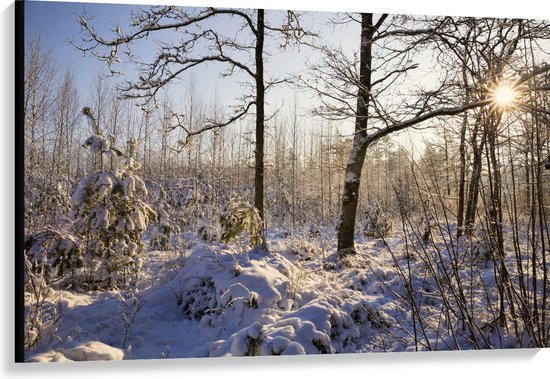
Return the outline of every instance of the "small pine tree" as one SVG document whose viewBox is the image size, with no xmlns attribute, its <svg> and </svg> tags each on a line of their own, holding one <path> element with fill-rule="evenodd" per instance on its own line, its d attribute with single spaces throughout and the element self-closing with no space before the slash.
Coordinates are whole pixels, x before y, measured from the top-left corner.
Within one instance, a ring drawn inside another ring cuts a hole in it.
<svg viewBox="0 0 550 379">
<path fill-rule="evenodd" d="M 92 154 L 121 157 L 117 168 L 111 171 L 101 169 L 90 174 L 79 182 L 71 198 L 76 220 L 73 226 L 74 233 L 81 239 L 87 286 L 91 289 L 102 289 L 123 288 L 134 282 L 142 264 L 143 245 L 141 238 L 149 222 L 156 219 L 156 212 L 142 200 L 147 196 L 147 190 L 144 183 L 135 172 L 140 165 L 130 157 L 122 155 L 121 151 L 111 147 L 106 139 L 100 135 L 94 134 L 84 146 L 90 148 Z M 95 122 L 88 108 L 83 113 Z"/>
<path fill-rule="evenodd" d="M 244 237 L 248 237 L 248 244 L 250 248 L 258 247 L 265 251 L 263 224 L 257 209 L 245 201 L 233 197 L 223 209 L 220 217 L 220 221 L 222 230 L 221 241 L 227 243 L 235 239 L 240 235 L 244 235 Z"/>
<path fill-rule="evenodd" d="M 99 171 L 91 174 L 80 181 L 76 190 L 71 198 L 77 219 L 74 225 L 74 231 L 83 241 L 84 260 L 92 287 L 104 288 L 125 287 L 135 276 L 141 265 L 141 256 L 143 248 L 141 238 L 150 220 L 156 217 L 155 212 L 139 198 L 147 193 L 144 184 L 139 178 L 132 173 L 126 172 L 119 174 L 103 171 Z"/>
<path fill-rule="evenodd" d="M 60 231 L 46 230 L 32 234 L 25 235 L 24 247 L 25 255 L 30 265 L 29 268 L 33 274 L 42 274 L 46 282 L 50 284 L 55 281 L 64 280 L 66 285 L 70 285 L 75 279 L 77 272 L 82 266 L 83 261 L 79 244 L 72 236 Z"/>
</svg>

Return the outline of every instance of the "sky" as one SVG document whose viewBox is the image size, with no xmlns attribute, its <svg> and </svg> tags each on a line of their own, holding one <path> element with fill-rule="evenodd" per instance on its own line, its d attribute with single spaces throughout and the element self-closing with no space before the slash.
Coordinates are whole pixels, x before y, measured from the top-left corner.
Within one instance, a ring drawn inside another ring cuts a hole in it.
<svg viewBox="0 0 550 379">
<path fill-rule="evenodd" d="M 137 6 L 126 4 L 59 2 L 31 1 L 26 3 L 25 34 L 26 39 L 40 35 L 46 46 L 51 47 L 56 61 L 60 69 L 71 68 L 75 75 L 80 95 L 86 100 L 98 74 L 107 72 L 107 66 L 89 55 L 85 56 L 69 43 L 70 38 L 78 41 L 81 36 L 76 16 L 85 12 L 94 16 L 93 26 L 102 33 L 107 33 L 118 25 L 124 29 L 128 22 L 130 11 Z M 192 75 L 201 94 L 207 98 L 211 98 L 216 94 L 224 108 L 240 103 L 235 100 L 243 94 L 242 82 L 246 78 L 242 75 L 228 78 L 221 78 L 219 72 L 225 67 L 218 65 L 199 66 L 182 76 L 180 85 L 171 87 L 169 93 L 172 101 L 177 106 L 183 104 L 185 98 L 181 95 Z M 273 48 L 277 42 L 267 38 L 266 49 L 273 52 L 266 65 L 265 72 L 273 77 L 280 78 L 289 73 L 298 73 L 305 69 L 305 59 L 315 61 L 318 57 L 307 47 L 297 51 L 293 49 L 283 52 Z M 310 25 L 321 33 L 322 38 L 335 45 L 342 45 L 346 51 L 358 50 L 359 45 L 359 26 L 353 23 L 344 27 L 334 29 L 326 26 L 328 19 L 335 13 L 319 12 L 305 14 L 304 25 Z M 270 91 L 267 98 L 268 112 L 290 105 L 296 95 L 301 106 L 301 114 L 305 117 L 316 101 L 307 93 L 281 85 Z M 155 39 L 140 40 L 136 48 L 138 53 L 146 56 L 157 49 Z M 224 32 L 232 32 L 234 28 L 227 18 L 220 17 L 213 20 L 212 28 Z M 410 148 L 410 140 L 423 140 L 419 133 L 409 131 L 402 134 L 398 143 Z M 279 11 L 266 11 L 266 18 L 274 22 L 284 14 Z M 125 66 L 120 70 L 125 72 L 126 78 L 136 77 L 132 66 Z M 351 134 L 353 125 L 350 119 L 341 130 L 346 135 Z M 166 34 L 166 38 L 174 38 L 172 34 Z M 110 83 L 115 83 L 115 79 L 109 79 Z M 431 134 L 424 132 L 423 137 Z"/>
<path fill-rule="evenodd" d="M 54 55 L 63 68 L 71 67 L 80 81 L 88 83 L 93 75 L 102 68 L 102 64 L 96 60 L 84 57 L 82 53 L 69 44 L 69 40 L 79 34 L 80 28 L 76 20 L 76 14 L 86 11 L 95 15 L 101 28 L 108 25 L 113 17 L 120 18 L 119 16 L 127 13 L 132 7 L 127 5 L 113 4 L 114 5 L 59 2 L 31 1 L 25 5 L 25 40 L 39 36 L 47 46 L 53 49 Z"/>
<path fill-rule="evenodd" d="M 46 46 L 53 49 L 53 56 L 60 65 L 60 69 L 70 68 L 74 71 L 80 93 L 85 96 L 99 73 L 104 74 L 108 72 L 105 64 L 77 50 L 69 41 L 73 39 L 78 43 L 80 36 L 80 27 L 76 19 L 76 15 L 86 13 L 94 17 L 93 23 L 97 30 L 104 32 L 112 29 L 117 25 L 124 26 L 129 17 L 130 12 L 135 6 L 123 4 L 69 3 L 65 2 L 51 2 L 31 1 L 26 4 L 25 29 L 25 38 L 35 38 L 39 36 Z M 142 49 L 154 48 L 153 42 L 147 41 Z"/>
<path fill-rule="evenodd" d="M 74 3 L 31 1 L 26 4 L 25 39 L 40 37 L 44 44 L 53 49 L 53 54 L 61 69 L 69 67 L 74 71 L 80 93 L 86 97 L 98 73 L 107 73 L 107 68 L 105 64 L 79 51 L 68 42 L 72 39 L 78 41 L 80 37 L 80 27 L 76 20 L 76 14 L 87 13 L 94 16 L 93 26 L 104 34 L 119 25 L 123 28 L 127 25 L 130 12 L 135 6 L 123 4 Z M 217 74 L 225 67 L 220 64 L 194 68 L 189 74 L 182 75 L 185 82 L 193 75 L 203 93 L 208 95 L 216 91 L 225 106 L 231 105 L 233 100 L 241 95 L 242 91 L 238 82 L 243 81 L 244 76 L 233 78 L 222 78 Z M 302 47 L 301 51 L 291 50 L 284 52 L 272 48 L 273 54 L 266 65 L 265 72 L 275 77 L 282 77 L 289 73 L 294 73 L 304 69 L 304 60 L 307 56 Z M 346 45 L 350 48 L 358 43 L 358 27 L 352 26 L 340 31 L 340 36 L 326 32 L 327 37 L 336 43 Z M 148 52 L 156 50 L 155 40 L 151 39 L 140 41 L 136 47 L 138 52 L 146 56 Z M 284 88 L 270 98 L 274 108 L 278 108 L 288 97 L 288 88 Z M 224 32 L 232 30 L 224 17 L 215 19 L 211 28 Z M 281 11 L 267 11 L 266 18 L 274 22 L 282 16 Z M 330 14 L 317 13 L 315 17 L 316 27 L 325 22 Z M 126 65 L 121 70 L 131 77 L 135 72 L 132 67 Z M 265 46 L 268 48 L 276 43 L 273 39 L 268 39 Z M 306 23 L 313 23 L 312 19 L 308 14 Z M 349 35 L 357 35 L 357 38 L 350 38 Z M 350 28 L 356 29 L 353 33 L 349 32 Z"/>
</svg>

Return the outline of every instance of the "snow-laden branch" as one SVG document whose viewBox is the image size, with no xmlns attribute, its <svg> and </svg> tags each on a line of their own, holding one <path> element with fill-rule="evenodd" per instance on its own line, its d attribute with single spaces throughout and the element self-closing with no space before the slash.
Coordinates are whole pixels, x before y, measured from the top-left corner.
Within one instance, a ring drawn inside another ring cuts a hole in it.
<svg viewBox="0 0 550 379">
<path fill-rule="evenodd" d="M 90 39 L 84 42 L 90 42 L 94 41 L 99 45 L 109 47 L 127 44 L 138 39 L 144 38 L 151 32 L 166 30 L 176 30 L 197 24 L 203 21 L 218 15 L 223 15 L 238 16 L 245 20 L 251 31 L 257 35 L 257 30 L 250 16 L 240 10 L 234 9 L 222 9 L 210 8 L 193 16 L 183 11 L 176 7 L 170 6 L 171 7 L 153 8 L 157 10 L 150 12 L 142 11 L 144 15 L 134 15 L 134 19 L 133 26 L 137 27 L 136 31 L 126 34 L 123 33 L 119 27 L 115 31 L 119 38 L 109 39 L 101 37 L 90 24 L 92 18 L 86 15 L 78 15 L 77 20 Z M 176 19 L 181 20 L 178 22 L 167 23 L 163 24 L 159 23 L 163 18 Z M 96 45 L 90 48 L 77 45 L 73 43 L 74 46 L 83 51 L 89 51 L 98 46 Z"/>
</svg>

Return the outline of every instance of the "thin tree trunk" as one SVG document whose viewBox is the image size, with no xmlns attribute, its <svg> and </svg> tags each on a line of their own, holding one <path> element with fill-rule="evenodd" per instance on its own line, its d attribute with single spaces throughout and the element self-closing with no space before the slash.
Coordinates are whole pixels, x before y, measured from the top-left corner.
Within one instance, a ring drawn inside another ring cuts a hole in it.
<svg viewBox="0 0 550 379">
<path fill-rule="evenodd" d="M 291 176 L 292 198 L 292 210 L 291 214 L 292 220 L 292 234 L 294 234 L 296 225 L 296 177 L 297 155 L 297 105 L 296 98 L 294 98 L 294 109 L 292 115 L 292 161 Z"/>
<path fill-rule="evenodd" d="M 458 196 L 457 215 L 457 241 L 463 234 L 464 230 L 464 210 L 466 198 L 465 199 L 466 191 L 465 193 L 466 181 L 466 132 L 468 125 L 468 116 L 466 112 L 463 114 L 462 127 L 460 133 L 460 144 L 459 148 L 460 160 L 460 172 Z M 462 77 L 465 90 L 465 103 L 469 102 L 469 97 L 468 82 L 466 62 L 466 56 L 462 65 Z"/>
<path fill-rule="evenodd" d="M 265 25 L 263 9 L 257 9 L 257 31 L 255 51 L 255 57 L 256 71 L 255 75 L 256 87 L 256 132 L 255 155 L 255 192 L 254 205 L 257 209 L 260 217 L 265 225 L 264 210 L 264 154 L 265 120 L 265 109 L 264 111 L 265 92 L 263 58 L 264 36 L 264 29 Z M 261 249 L 265 250 L 265 240 Z"/>
<path fill-rule="evenodd" d="M 323 138 L 322 127 L 321 132 L 319 138 L 318 158 L 319 176 L 320 201 L 321 224 L 324 225 L 325 221 L 325 203 L 324 182 L 324 173 L 323 168 L 324 164 L 323 159 L 324 154 L 323 149 Z"/>
<path fill-rule="evenodd" d="M 460 144 L 459 148 L 460 162 L 460 171 L 459 184 L 458 195 L 457 218 L 457 240 L 463 235 L 464 219 L 465 196 L 466 178 L 466 139 L 467 117 L 467 113 L 464 113 L 463 118 L 463 123 L 460 134 Z"/>
<path fill-rule="evenodd" d="M 468 189 L 464 227 L 466 235 L 471 236 L 475 222 L 476 213 L 479 196 L 479 187 L 481 178 L 482 164 L 482 153 L 486 140 L 484 136 L 478 146 L 477 136 L 479 127 L 479 120 L 476 120 L 476 124 L 473 131 L 471 145 L 472 143 L 472 152 L 473 156 L 472 161 L 472 172 Z"/>
</svg>

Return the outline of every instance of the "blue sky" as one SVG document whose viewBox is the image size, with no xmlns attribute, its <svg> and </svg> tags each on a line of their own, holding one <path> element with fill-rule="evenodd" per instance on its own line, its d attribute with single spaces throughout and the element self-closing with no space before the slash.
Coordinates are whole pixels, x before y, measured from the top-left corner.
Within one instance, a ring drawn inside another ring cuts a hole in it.
<svg viewBox="0 0 550 379">
<path fill-rule="evenodd" d="M 52 48 L 55 59 L 61 70 L 70 67 L 75 73 L 80 94 L 85 101 L 97 73 L 106 72 L 106 66 L 91 56 L 85 56 L 68 43 L 71 38 L 78 40 L 80 31 L 75 14 L 86 12 L 95 17 L 93 24 L 102 34 L 111 30 L 117 25 L 123 27 L 128 24 L 130 10 L 139 7 L 147 7 L 142 5 L 90 3 L 58 2 L 26 1 L 26 19 L 25 24 L 26 38 L 40 34 L 45 45 Z M 220 98 L 222 105 L 226 107 L 236 103 L 234 99 L 243 94 L 243 90 L 239 84 L 243 77 L 221 79 L 217 73 L 224 67 L 220 65 L 200 66 L 192 70 L 200 92 L 206 97 L 211 96 L 215 91 Z M 307 57 L 315 62 L 316 58 L 310 49 L 304 48 L 299 52 L 289 51 L 282 53 L 269 47 L 274 45 L 268 37 L 266 49 L 273 52 L 270 62 L 266 64 L 266 73 L 279 77 L 287 73 L 296 73 L 304 68 L 304 61 Z M 306 24 L 314 19 L 316 28 L 323 31 L 323 37 L 334 44 L 343 44 L 347 50 L 359 48 L 359 29 L 357 25 L 349 26 L 346 30 L 321 28 L 331 14 L 316 12 L 306 17 Z M 288 104 L 292 101 L 293 93 L 287 86 L 280 86 L 268 94 L 268 109 L 277 109 L 283 104 Z M 154 40 L 142 41 L 140 43 L 140 51 L 144 53 L 156 51 Z M 231 27 L 226 18 L 218 18 L 212 28 L 226 31 Z M 182 104 L 183 98 L 177 90 L 172 90 L 174 105 Z M 298 99 L 305 108 L 312 103 L 308 95 L 302 94 Z M 277 11 L 267 11 L 267 20 L 282 16 Z M 132 69 L 125 70 L 131 78 L 134 74 Z M 181 78 L 184 82 L 190 79 L 188 74 Z"/>
<path fill-rule="evenodd" d="M 94 16 L 93 24 L 99 32 L 105 33 L 119 25 L 124 29 L 131 10 L 144 5 L 77 3 L 32 1 L 26 3 L 25 39 L 40 36 L 45 45 L 52 48 L 54 57 L 61 69 L 69 67 L 74 71 L 80 93 L 85 99 L 97 74 L 101 72 L 107 73 L 105 65 L 89 55 L 85 56 L 67 41 L 73 38 L 78 42 L 80 29 L 75 16 L 84 12 Z M 216 91 L 225 106 L 233 104 L 233 99 L 244 93 L 239 84 L 245 77 L 220 78 L 219 71 L 225 69 L 223 65 L 218 64 L 195 68 L 192 73 L 202 93 L 208 95 Z M 280 77 L 290 72 L 296 72 L 304 69 L 304 61 L 306 57 L 311 58 L 307 48 L 302 48 L 300 52 L 292 50 L 283 53 L 273 48 L 270 60 L 266 65 L 266 75 Z M 342 38 L 331 30 L 326 36 L 333 41 L 346 45 L 350 49 L 358 44 L 359 27 L 351 26 L 345 31 L 340 31 Z M 268 100 L 273 108 L 277 108 L 288 99 L 288 87 L 274 89 Z M 157 49 L 153 39 L 139 42 L 139 52 L 146 54 Z M 217 18 L 213 27 L 217 30 L 229 30 L 228 18 Z M 314 17 L 317 28 L 326 21 L 330 13 L 315 13 Z M 275 20 L 283 16 L 279 11 L 266 11 L 267 20 Z M 121 69 L 130 77 L 136 73 L 131 66 Z M 268 39 L 266 43 L 266 50 L 275 45 L 275 41 Z M 189 80 L 190 73 L 181 77 L 183 81 Z M 312 23 L 312 19 L 309 15 L 304 23 Z M 350 32 L 349 28 L 356 28 L 357 30 Z"/>
<path fill-rule="evenodd" d="M 85 96 L 97 73 L 106 70 L 106 66 L 89 56 L 85 57 L 67 42 L 70 38 L 78 38 L 80 28 L 75 18 L 75 13 L 86 12 L 95 17 L 94 23 L 98 30 L 102 31 L 114 28 L 118 24 L 124 26 L 127 22 L 130 10 L 144 5 L 39 1 L 26 1 L 25 28 L 27 37 L 40 35 L 46 45 L 53 48 L 54 56 L 61 69 L 71 67 L 76 75 L 81 94 Z M 286 72 L 294 72 L 303 69 L 304 57 L 313 58 L 309 50 L 305 49 L 299 52 L 276 53 L 266 67 L 266 71 L 279 76 Z M 224 94 L 227 100 L 234 94 L 238 97 L 239 89 L 228 80 L 222 81 L 214 73 L 215 69 L 211 68 L 194 70 L 194 75 L 206 93 L 211 93 L 215 89 Z M 358 27 L 357 30 L 325 30 L 323 37 L 334 43 L 341 43 L 350 49 L 358 45 Z M 535 15 L 541 18 L 550 18 L 550 4 L 538 5 L 539 9 L 529 11 L 528 6 L 512 10 L 515 15 L 524 16 L 524 12 L 531 16 Z M 387 0 L 382 3 L 378 2 L 368 3 L 369 7 L 395 9 L 396 0 Z M 317 27 L 326 21 L 329 14 L 316 12 L 314 16 Z M 153 51 L 155 47 L 151 40 L 141 45 L 143 49 Z M 215 28 L 222 29 L 227 27 L 226 20 L 220 18 Z M 350 2 L 349 0 L 342 0 L 332 6 L 340 9 Z M 490 10 L 496 15 L 507 10 L 508 6 Z M 433 13 L 441 13 L 441 5 L 430 5 L 430 9 L 434 9 Z M 415 7 L 421 10 L 426 10 L 425 2 L 421 0 Z M 473 12 L 466 7 L 470 0 L 464 0 L 464 15 Z M 446 5 L 451 14 L 457 12 L 456 5 Z M 482 14 L 487 11 L 487 6 L 481 6 L 474 11 Z M 267 2 L 270 4 L 279 4 L 284 7 L 285 0 Z M 396 5 L 406 12 L 408 8 L 406 4 Z M 314 4 L 315 9 L 329 7 L 326 5 Z M 351 1 L 350 9 L 353 9 L 358 2 Z M 210 0 L 206 3 L 215 3 L 220 1 Z M 205 3 L 205 1 L 197 0 L 196 3 Z M 295 5 L 300 8 L 300 0 Z M 273 17 L 273 11 L 267 15 Z M 153 1 L 158 4 L 163 2 Z"/>
<path fill-rule="evenodd" d="M 30 1 L 25 4 L 25 39 L 40 37 L 46 47 L 52 49 L 54 59 L 58 65 L 60 71 L 68 68 L 72 69 L 77 79 L 77 85 L 81 96 L 86 97 L 91 86 L 97 74 L 101 72 L 107 72 L 104 64 L 89 56 L 85 56 L 68 42 L 73 38 L 77 39 L 80 32 L 80 27 L 76 20 L 76 14 L 86 12 L 95 16 L 99 28 L 110 27 L 112 22 L 123 21 L 132 7 L 127 5 L 54 2 Z"/>
</svg>

